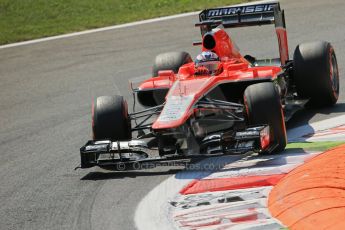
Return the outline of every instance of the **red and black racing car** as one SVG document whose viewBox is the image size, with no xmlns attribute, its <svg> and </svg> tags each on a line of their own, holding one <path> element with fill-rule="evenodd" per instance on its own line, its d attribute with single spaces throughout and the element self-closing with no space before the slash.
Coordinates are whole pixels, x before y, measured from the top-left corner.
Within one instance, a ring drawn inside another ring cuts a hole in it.
<svg viewBox="0 0 345 230">
<path fill-rule="evenodd" d="M 252 5 L 242 5 L 205 10 L 200 13 L 196 26 L 201 28 L 202 41 L 193 44 L 201 46 L 201 52 L 194 61 L 187 52 L 172 52 L 158 55 L 153 66 L 153 77 L 143 82 L 133 90 L 136 100 L 146 109 L 128 114 L 128 105 L 122 96 L 103 96 L 95 99 L 92 109 L 92 120 L 93 140 L 88 141 L 80 150 L 82 168 L 97 166 L 107 168 L 121 164 L 141 163 L 151 161 L 165 161 L 243 153 L 250 151 L 266 154 L 278 153 L 284 150 L 287 142 L 285 123 L 294 113 L 308 102 L 313 106 L 330 106 L 337 102 L 339 91 L 339 76 L 336 56 L 331 43 L 322 41 L 298 44 L 291 61 L 288 52 L 288 44 L 284 13 L 280 8 L 279 1 Z M 260 60 L 248 55 L 242 56 L 225 29 L 238 27 L 274 24 L 278 41 L 280 58 Z M 151 149 L 157 149 L 160 156 L 150 156 Z"/>
</svg>

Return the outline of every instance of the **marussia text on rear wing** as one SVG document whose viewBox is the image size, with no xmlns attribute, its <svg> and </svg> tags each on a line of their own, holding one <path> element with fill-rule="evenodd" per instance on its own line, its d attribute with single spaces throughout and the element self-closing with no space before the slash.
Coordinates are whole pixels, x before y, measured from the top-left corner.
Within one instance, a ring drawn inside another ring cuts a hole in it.
<svg viewBox="0 0 345 230">
<path fill-rule="evenodd" d="M 225 28 L 239 27 L 248 26 L 263 25 L 268 24 L 276 24 L 276 26 L 285 27 L 284 12 L 280 8 L 279 2 L 269 2 L 267 3 L 263 3 L 252 5 L 242 5 L 210 9 L 203 10 L 199 15 L 200 22 L 209 21 L 220 20 Z"/>
<path fill-rule="evenodd" d="M 278 40 L 281 64 L 284 65 L 289 58 L 288 49 L 288 45 L 286 27 L 284 12 L 280 7 L 280 3 L 277 1 L 271 1 L 269 2 L 263 2 L 259 4 L 248 4 L 226 7 L 216 8 L 203 10 L 199 15 L 199 23 L 196 23 L 196 26 L 200 26 L 201 31 L 202 35 L 203 35 L 210 31 L 214 28 L 221 24 L 225 28 L 231 28 L 251 26 L 258 26 L 263 25 L 274 24 Z"/>
</svg>

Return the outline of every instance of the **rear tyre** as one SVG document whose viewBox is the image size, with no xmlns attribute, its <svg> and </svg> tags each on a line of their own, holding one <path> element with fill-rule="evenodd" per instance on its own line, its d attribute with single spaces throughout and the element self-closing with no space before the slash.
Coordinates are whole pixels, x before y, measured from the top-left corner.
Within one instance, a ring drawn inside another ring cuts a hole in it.
<svg viewBox="0 0 345 230">
<path fill-rule="evenodd" d="M 120 140 L 127 140 L 131 139 L 131 129 L 130 120 L 128 114 L 128 109 L 127 103 L 122 96 L 102 96 L 96 98 L 93 103 L 92 114 L 92 123 L 93 139 L 96 140 L 110 139 L 115 141 Z"/>
<path fill-rule="evenodd" d="M 297 46 L 294 53 L 294 78 L 298 96 L 302 98 L 310 98 L 310 102 L 309 105 L 316 107 L 333 105 L 337 102 L 339 94 L 339 74 L 336 56 L 333 48 L 329 42 L 321 41 L 304 43 Z"/>
<path fill-rule="evenodd" d="M 244 102 L 246 110 L 248 122 L 251 125 L 257 125 L 268 124 L 270 128 L 270 146 L 275 146 L 275 148 L 269 152 L 274 153 L 280 152 L 284 150 L 287 143 L 285 123 L 284 116 L 281 103 L 279 94 L 277 90 L 272 82 L 265 82 L 251 85 L 247 87 L 244 93 Z M 263 151 L 262 153 L 267 153 L 267 151 Z"/>
<path fill-rule="evenodd" d="M 158 72 L 162 70 L 172 70 L 174 73 L 178 73 L 180 67 L 185 64 L 189 63 L 193 61 L 189 53 L 185 52 L 169 52 L 167 53 L 163 53 L 156 56 L 153 67 L 152 76 L 156 77 L 157 75 L 158 77 Z"/>
</svg>

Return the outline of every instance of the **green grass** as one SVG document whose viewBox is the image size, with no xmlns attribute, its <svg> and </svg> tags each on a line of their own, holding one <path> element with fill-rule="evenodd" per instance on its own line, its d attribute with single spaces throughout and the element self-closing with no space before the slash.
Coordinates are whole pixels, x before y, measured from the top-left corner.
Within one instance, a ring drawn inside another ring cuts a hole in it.
<svg viewBox="0 0 345 230">
<path fill-rule="evenodd" d="M 289 143 L 286 148 L 287 149 L 292 149 L 301 148 L 306 150 L 325 151 L 331 148 L 338 146 L 342 144 L 345 144 L 345 142 L 337 141 L 332 141 L 328 142 L 311 142 L 293 143 Z"/>
<path fill-rule="evenodd" d="M 78 31 L 129 22 L 145 19 L 168 15 L 204 9 L 205 8 L 233 4 L 247 1 L 245 0 L 149 0 L 0 0 L 0 44 L 4 44 L 37 38 Z"/>
</svg>

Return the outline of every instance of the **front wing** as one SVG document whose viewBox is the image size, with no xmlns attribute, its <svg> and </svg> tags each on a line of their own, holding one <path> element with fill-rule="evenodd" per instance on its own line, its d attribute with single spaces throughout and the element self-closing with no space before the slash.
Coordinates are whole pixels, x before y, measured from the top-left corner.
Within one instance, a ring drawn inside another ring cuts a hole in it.
<svg viewBox="0 0 345 230">
<path fill-rule="evenodd" d="M 160 156 L 150 156 L 151 149 L 148 146 L 146 142 L 142 140 L 120 141 L 102 140 L 98 141 L 90 140 L 85 145 L 80 148 L 81 164 L 81 168 L 89 168 L 95 166 L 118 169 L 120 165 L 123 170 L 134 164 L 144 164 L 150 162 L 154 162 L 185 161 L 193 159 L 200 159 L 204 158 L 224 155 L 243 154 L 252 151 L 256 152 L 265 151 L 269 151 L 270 147 L 269 126 L 265 125 L 261 126 L 251 127 L 241 131 L 229 131 L 219 134 L 210 135 L 204 138 L 200 145 L 201 153 L 189 154 L 184 154 L 178 153 Z"/>
</svg>

